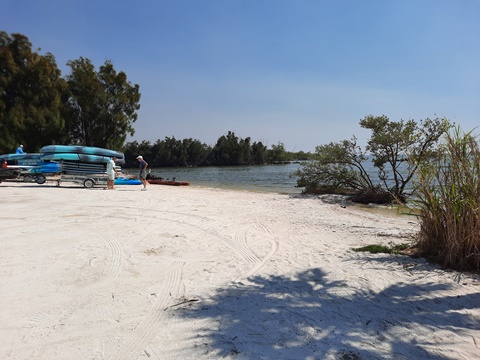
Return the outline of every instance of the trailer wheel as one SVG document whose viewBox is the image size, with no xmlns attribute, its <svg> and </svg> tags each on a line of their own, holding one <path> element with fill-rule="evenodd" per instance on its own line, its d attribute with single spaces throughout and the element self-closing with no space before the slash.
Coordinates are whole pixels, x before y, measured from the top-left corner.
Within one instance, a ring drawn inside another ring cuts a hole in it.
<svg viewBox="0 0 480 360">
<path fill-rule="evenodd" d="M 36 183 L 39 184 L 44 184 L 46 181 L 46 179 L 44 175 L 38 175 L 35 179 Z"/>
<path fill-rule="evenodd" d="M 92 179 L 85 179 L 83 185 L 84 183 L 84 187 L 89 188 L 93 188 L 95 184 L 94 180 Z"/>
</svg>

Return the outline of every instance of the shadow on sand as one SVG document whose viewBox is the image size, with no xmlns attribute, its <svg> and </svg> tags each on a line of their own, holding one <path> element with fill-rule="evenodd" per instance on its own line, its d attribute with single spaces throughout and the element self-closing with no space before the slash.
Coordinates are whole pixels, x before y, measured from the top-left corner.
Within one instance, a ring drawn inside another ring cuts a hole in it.
<svg viewBox="0 0 480 360">
<path fill-rule="evenodd" d="M 219 327 L 204 329 L 193 341 L 213 358 L 260 359 L 342 359 L 346 360 L 365 359 L 449 359 L 458 358 L 454 348 L 464 332 L 472 333 L 477 328 L 479 319 L 469 314 L 469 309 L 477 309 L 480 305 L 480 293 L 462 296 L 441 296 L 442 291 L 450 289 L 450 285 L 430 283 L 421 285 L 400 283 L 386 288 L 379 292 L 350 288 L 344 281 L 330 281 L 321 269 L 316 268 L 297 274 L 293 279 L 281 276 L 252 277 L 243 283 L 235 283 L 229 288 L 220 291 L 212 298 L 178 310 L 177 315 L 190 319 L 209 319 Z M 470 342 L 472 354 L 479 350 Z"/>
</svg>

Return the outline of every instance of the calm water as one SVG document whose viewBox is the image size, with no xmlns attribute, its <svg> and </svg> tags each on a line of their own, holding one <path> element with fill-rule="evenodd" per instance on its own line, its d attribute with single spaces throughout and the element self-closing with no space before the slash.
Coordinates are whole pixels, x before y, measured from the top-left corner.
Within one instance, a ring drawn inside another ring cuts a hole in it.
<svg viewBox="0 0 480 360">
<path fill-rule="evenodd" d="M 174 176 L 177 181 L 187 181 L 194 186 L 201 186 L 222 188 L 259 191 L 264 192 L 275 192 L 289 194 L 301 193 L 302 189 L 295 188 L 296 182 L 296 177 L 292 176 L 293 172 L 300 168 L 300 164 L 287 164 L 283 165 L 234 166 L 230 167 L 204 167 L 186 168 L 182 167 L 178 168 L 152 168 L 151 173 L 171 180 Z M 127 169 L 128 174 L 136 174 L 137 169 Z"/>
<path fill-rule="evenodd" d="M 282 165 L 233 166 L 229 167 L 202 167 L 188 168 L 184 167 L 172 168 L 152 168 L 151 173 L 169 180 L 175 177 L 177 181 L 187 181 L 194 186 L 203 186 L 217 188 L 235 189 L 265 192 L 274 192 L 288 194 L 296 194 L 301 193 L 302 188 L 296 188 L 297 177 L 292 174 L 302 166 L 299 164 L 286 164 Z M 364 164 L 367 171 L 374 181 L 377 177 L 376 170 L 371 162 Z M 137 174 L 138 169 L 124 169 L 130 174 Z"/>
</svg>

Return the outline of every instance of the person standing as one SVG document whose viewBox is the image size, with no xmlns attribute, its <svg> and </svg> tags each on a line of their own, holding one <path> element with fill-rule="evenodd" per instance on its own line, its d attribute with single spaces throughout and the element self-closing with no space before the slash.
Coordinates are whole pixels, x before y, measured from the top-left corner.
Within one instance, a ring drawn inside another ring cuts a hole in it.
<svg viewBox="0 0 480 360">
<path fill-rule="evenodd" d="M 23 154 L 25 153 L 23 149 L 23 145 L 20 144 L 18 148 L 16 150 L 16 154 Z"/>
<path fill-rule="evenodd" d="M 114 183 L 116 173 L 118 176 L 118 170 L 117 172 L 116 167 L 115 160 L 116 162 L 116 157 L 112 157 L 107 163 L 107 171 L 106 171 L 108 178 L 107 187 L 107 191 L 108 189 L 113 190 L 114 188 Z"/>
<path fill-rule="evenodd" d="M 139 162 L 139 178 L 141 181 L 144 187 L 143 187 L 142 191 L 146 191 L 147 190 L 146 187 L 147 182 L 146 179 L 146 168 L 148 167 L 148 163 L 142 158 L 144 157 L 140 155 L 136 157 Z"/>
</svg>

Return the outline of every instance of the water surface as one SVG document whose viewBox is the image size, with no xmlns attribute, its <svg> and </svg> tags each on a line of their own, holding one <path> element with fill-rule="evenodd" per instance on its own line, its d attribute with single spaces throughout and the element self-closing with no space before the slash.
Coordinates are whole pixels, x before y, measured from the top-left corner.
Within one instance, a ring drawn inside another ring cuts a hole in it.
<svg viewBox="0 0 480 360">
<path fill-rule="evenodd" d="M 280 165 L 255 165 L 251 166 L 199 167 L 151 168 L 152 174 L 171 180 L 175 177 L 177 181 L 188 181 L 193 186 L 203 186 L 207 187 L 231 189 L 292 194 L 296 194 L 301 193 L 302 189 L 295 187 L 297 178 L 293 176 L 293 172 L 300 168 L 300 164 L 284 164 Z M 137 169 L 126 169 L 129 174 L 136 174 Z"/>
</svg>

